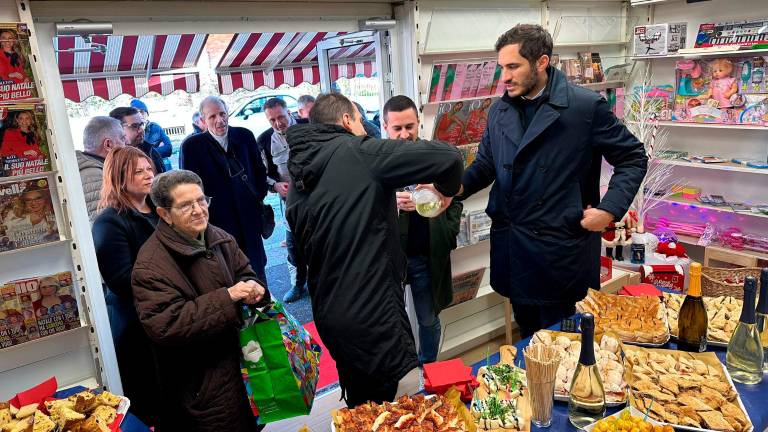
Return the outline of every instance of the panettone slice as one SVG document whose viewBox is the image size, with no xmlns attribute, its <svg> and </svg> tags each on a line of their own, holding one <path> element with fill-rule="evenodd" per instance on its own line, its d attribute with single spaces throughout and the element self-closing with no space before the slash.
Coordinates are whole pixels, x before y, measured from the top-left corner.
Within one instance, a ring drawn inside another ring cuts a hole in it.
<svg viewBox="0 0 768 432">
<path fill-rule="evenodd" d="M 56 424 L 46 415 L 41 412 L 42 411 L 37 410 L 34 415 L 34 419 L 33 432 L 52 432 L 56 429 Z"/>
</svg>

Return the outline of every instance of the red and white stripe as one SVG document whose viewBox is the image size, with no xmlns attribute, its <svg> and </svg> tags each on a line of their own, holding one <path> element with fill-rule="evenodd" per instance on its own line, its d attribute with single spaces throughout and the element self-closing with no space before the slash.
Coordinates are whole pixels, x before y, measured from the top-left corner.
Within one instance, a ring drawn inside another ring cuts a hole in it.
<svg viewBox="0 0 768 432">
<path fill-rule="evenodd" d="M 140 36 L 132 35 L 93 36 L 92 43 L 106 45 L 106 53 L 92 51 L 76 52 L 66 51 L 73 48 L 89 48 L 82 38 L 74 36 L 62 36 L 54 39 L 54 47 L 57 52 L 57 59 L 66 98 L 76 102 L 82 101 L 92 96 L 98 96 L 108 100 L 122 94 L 128 94 L 139 97 L 151 91 L 165 95 L 177 90 L 195 92 L 199 90 L 199 75 L 193 72 L 173 73 L 174 70 L 195 67 L 207 39 L 207 34 L 182 34 L 176 35 Z M 148 65 L 151 65 L 151 74 L 148 80 L 146 74 Z M 95 77 L 87 77 L 88 73 Z M 111 76 L 105 77 L 105 72 Z M 86 75 L 77 77 L 72 75 Z"/>
<path fill-rule="evenodd" d="M 303 82 L 317 84 L 320 80 L 317 50 L 317 43 L 325 38 L 344 34 L 336 32 L 307 32 L 303 33 L 241 33 L 234 36 L 217 67 L 220 94 L 229 94 L 241 88 L 255 90 L 261 87 L 276 88 L 284 84 L 295 86 Z M 375 47 L 371 43 L 361 45 L 340 48 L 331 54 L 331 77 L 333 81 L 341 77 L 350 78 L 357 76 L 375 76 L 375 63 L 367 58 L 374 56 Z M 283 52 L 293 41 L 298 43 L 287 53 Z M 275 64 L 272 70 L 267 70 L 271 64 Z M 280 61 L 281 54 L 285 55 Z"/>
</svg>

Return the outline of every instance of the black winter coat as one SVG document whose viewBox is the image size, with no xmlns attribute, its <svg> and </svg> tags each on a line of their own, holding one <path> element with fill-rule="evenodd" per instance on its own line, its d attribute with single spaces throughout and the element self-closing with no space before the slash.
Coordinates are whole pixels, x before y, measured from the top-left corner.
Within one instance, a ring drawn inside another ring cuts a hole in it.
<svg viewBox="0 0 768 432">
<path fill-rule="evenodd" d="M 293 180 L 287 199 L 286 217 L 296 241 L 308 264 L 308 282 L 314 316 L 319 334 L 337 364 L 340 374 L 371 377 L 371 385 L 396 382 L 418 365 L 414 340 L 405 308 L 403 283 L 406 273 L 406 259 L 399 242 L 395 189 L 418 183 L 434 183 L 443 195 L 451 196 L 458 192 L 463 167 L 459 151 L 451 145 L 426 141 L 406 142 L 354 136 L 338 125 L 307 124 L 290 127 L 287 136 L 290 147 L 289 171 Z"/>
<path fill-rule="evenodd" d="M 261 235 L 263 211 L 262 202 L 267 192 L 266 171 L 253 134 L 247 129 L 239 127 L 228 127 L 228 150 L 226 155 L 219 143 L 207 132 L 189 136 L 181 145 L 179 163 L 181 168 L 195 172 L 202 178 L 205 194 L 213 198 L 209 210 L 210 223 L 223 229 L 235 238 L 239 246 L 247 256 L 254 271 L 264 280 L 266 256 Z"/>
<path fill-rule="evenodd" d="M 643 145 L 614 116 L 605 99 L 593 91 L 568 83 L 563 73 L 550 67 L 547 89 L 548 100 L 543 102 L 525 131 L 521 124 L 520 111 L 504 97 L 490 107 L 488 123 L 476 159 L 463 175 L 464 197 L 469 196 L 493 183 L 486 211 L 492 220 L 491 239 L 491 284 L 494 290 L 519 304 L 543 305 L 576 302 L 584 297 L 589 287 L 599 288 L 600 233 L 589 232 L 580 226 L 584 208 L 590 205 L 609 212 L 617 219 L 624 217 L 647 170 L 647 159 Z M 602 157 L 615 168 L 608 189 L 601 201 L 598 191 Z"/>
<path fill-rule="evenodd" d="M 103 210 L 94 221 L 92 231 L 99 269 L 106 285 L 105 298 L 124 393 L 131 401 L 131 411 L 147 424 L 152 425 L 156 419 L 160 400 L 156 393 L 146 389 L 157 387 L 156 371 L 150 348 L 150 342 L 140 323 L 136 312 L 131 285 L 131 275 L 139 251 L 148 238 L 154 233 L 156 220 L 152 222 L 135 210 L 129 210 L 121 214 L 111 207 Z"/>
</svg>

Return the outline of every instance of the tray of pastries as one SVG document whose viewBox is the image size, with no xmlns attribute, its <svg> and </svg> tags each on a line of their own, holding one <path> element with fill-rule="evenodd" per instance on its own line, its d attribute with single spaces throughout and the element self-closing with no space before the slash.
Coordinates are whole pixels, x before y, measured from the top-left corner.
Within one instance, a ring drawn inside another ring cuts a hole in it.
<svg viewBox="0 0 768 432">
<path fill-rule="evenodd" d="M 127 398 L 115 395 L 105 391 L 97 394 L 90 391 L 83 391 L 67 398 L 46 401 L 42 404 L 31 404 L 17 409 L 7 403 L 0 403 L 0 431 L 5 432 L 110 432 L 118 429 L 120 422 L 128 410 L 130 403 Z"/>
<path fill-rule="evenodd" d="M 730 376 L 724 366 L 713 352 L 691 353 L 673 350 L 653 349 L 627 346 L 625 350 L 625 361 L 630 372 L 630 404 L 642 412 L 648 411 L 651 418 L 673 426 L 677 429 L 697 431 L 718 431 L 751 432 L 754 428 Z"/>
<path fill-rule="evenodd" d="M 743 301 L 734 297 L 728 296 L 722 296 L 718 297 L 702 297 L 704 302 L 708 317 L 707 343 L 713 346 L 727 347 L 729 341 L 740 317 Z M 684 299 L 685 295 L 667 293 L 665 292 L 663 296 L 669 324 L 670 332 L 673 337 L 677 337 L 678 325 L 678 315 Z"/>
<path fill-rule="evenodd" d="M 607 332 L 616 334 L 623 342 L 639 345 L 652 346 L 661 346 L 670 340 L 669 329 L 665 307 L 658 297 L 644 296 L 622 296 L 611 294 L 606 294 L 589 288 L 587 296 L 581 301 L 576 304 L 576 310 L 583 313 L 588 312 L 594 315 L 596 335 Z"/>
<path fill-rule="evenodd" d="M 525 371 L 513 364 L 518 350 L 513 346 L 505 345 L 500 347 L 500 363 L 480 367 L 477 378 L 479 386 L 475 391 L 470 406 L 470 411 L 475 421 L 478 431 L 507 432 L 516 431 L 530 431 L 531 409 Z"/>
<path fill-rule="evenodd" d="M 420 432 L 424 431 L 445 432 L 457 432 L 468 431 L 464 420 L 456 406 L 441 395 L 431 395 L 426 397 L 422 395 L 408 396 L 401 396 L 395 403 L 385 402 L 381 405 L 371 401 L 351 409 L 347 408 L 332 411 L 331 415 L 332 419 L 331 432 Z"/>
<path fill-rule="evenodd" d="M 603 334 L 597 337 L 597 342 L 594 343 L 595 357 L 602 382 L 605 390 L 607 406 L 619 406 L 626 403 L 628 397 L 626 372 L 623 362 L 623 346 L 617 338 L 608 334 Z M 529 345 L 540 344 L 553 347 L 561 353 L 561 361 L 557 371 L 554 398 L 559 401 L 568 401 L 571 381 L 577 365 L 581 348 L 581 334 L 545 330 L 540 330 L 533 336 Z"/>
</svg>

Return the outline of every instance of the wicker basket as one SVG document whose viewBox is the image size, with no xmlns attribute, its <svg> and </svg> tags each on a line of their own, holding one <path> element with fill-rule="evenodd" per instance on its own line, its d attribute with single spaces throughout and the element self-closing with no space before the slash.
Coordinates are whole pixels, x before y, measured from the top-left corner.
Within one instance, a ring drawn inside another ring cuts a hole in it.
<svg viewBox="0 0 768 432">
<path fill-rule="evenodd" d="M 707 297 L 730 296 L 734 297 L 738 299 L 743 299 L 743 283 L 732 284 L 723 281 L 729 279 L 734 279 L 743 280 L 748 276 L 752 276 L 759 279 L 761 270 L 760 268 L 724 268 L 702 267 L 702 295 Z"/>
</svg>

